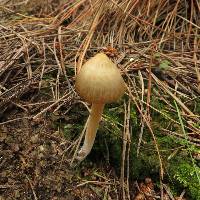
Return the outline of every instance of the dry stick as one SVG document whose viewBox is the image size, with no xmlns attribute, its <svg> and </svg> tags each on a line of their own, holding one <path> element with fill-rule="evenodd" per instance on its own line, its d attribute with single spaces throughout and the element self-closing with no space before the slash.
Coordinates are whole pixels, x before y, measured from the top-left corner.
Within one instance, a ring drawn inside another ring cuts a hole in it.
<svg viewBox="0 0 200 200">
<path fill-rule="evenodd" d="M 63 53 L 62 37 L 61 31 L 62 31 L 61 27 L 59 27 L 58 32 L 58 36 L 59 46 L 60 60 L 60 65 L 63 73 L 66 77 L 66 71 L 64 62 Z M 55 52 L 56 54 L 56 51 Z"/>
<path fill-rule="evenodd" d="M 139 156 L 140 146 L 141 146 L 142 138 L 144 130 L 144 120 L 141 119 L 141 126 L 140 130 L 138 143 L 137 150 L 137 156 Z M 141 84 L 141 100 L 143 103 L 144 99 L 144 82 L 141 71 L 139 69 L 138 73 Z M 144 107 L 142 102 L 141 107 L 141 112 L 143 112 Z"/>
<path fill-rule="evenodd" d="M 200 26 L 199 26 L 191 21 L 190 21 L 183 17 L 179 15 L 176 15 L 187 22 L 192 24 L 192 25 L 198 29 L 200 29 Z"/>
<path fill-rule="evenodd" d="M 195 37 L 194 40 L 194 53 L 193 58 L 196 72 L 197 78 L 198 89 L 200 93 L 200 72 L 197 65 L 197 57 L 196 53 L 198 50 L 198 44 L 197 37 Z M 197 29 L 196 31 L 196 36 L 197 34 Z"/>
<path fill-rule="evenodd" d="M 80 147 L 80 144 L 83 138 L 83 137 L 85 134 L 89 119 L 90 118 L 88 118 L 85 124 L 84 129 L 83 129 L 81 134 L 78 140 L 78 144 L 77 145 L 74 153 L 72 159 L 70 163 L 70 166 L 73 167 L 74 165 L 74 163 L 73 163 L 77 155 L 79 147 Z M 75 164 L 76 166 L 76 163 Z"/>
<path fill-rule="evenodd" d="M 77 185 L 76 184 L 76 188 L 81 187 L 87 184 L 91 183 L 97 185 L 102 185 L 100 186 L 105 185 L 114 185 L 111 183 L 107 182 L 93 181 L 86 181 L 84 182 Z"/>
<path fill-rule="evenodd" d="M 39 117 L 44 113 L 46 112 L 61 101 L 72 93 L 71 90 L 70 92 L 66 94 L 56 101 L 49 106 L 44 109 L 32 118 L 34 120 L 35 120 Z"/>
<path fill-rule="evenodd" d="M 71 148 L 70 152 L 68 153 L 71 154 L 74 150 L 74 146 L 75 148 L 75 152 L 74 152 L 71 162 L 71 166 L 73 166 L 73 162 L 77 154 L 78 150 L 80 146 L 80 144 L 85 133 L 86 128 L 87 128 L 88 121 L 87 119 L 85 126 L 84 124 L 84 128 L 81 134 L 78 139 L 74 142 L 75 143 L 71 145 L 64 151 L 69 151 L 67 150 Z M 90 110 L 88 106 L 85 102 L 81 101 L 80 102 L 81 103 L 86 107 L 89 112 L 90 112 Z M 78 145 L 75 147 L 76 143 Z M 70 147 L 73 146 L 72 148 Z M 77 102 L 79 103 L 79 101 Z"/>
<path fill-rule="evenodd" d="M 171 20 L 171 25 L 173 20 L 172 19 L 172 17 L 173 19 L 176 14 L 176 11 L 178 6 L 178 2 L 179 4 L 180 0 L 178 0 L 172 12 L 168 14 L 163 24 L 163 27 L 165 24 L 165 28 L 160 41 L 159 43 L 159 47 L 160 49 L 163 40 L 166 35 L 166 33 L 171 35 L 171 32 L 168 30 L 168 31 L 166 30 L 169 29 L 170 25 L 169 26 Z"/>
<path fill-rule="evenodd" d="M 155 146 L 158 156 L 160 167 L 160 173 L 161 179 L 163 179 L 163 175 L 164 173 L 162 161 L 158 145 L 157 140 L 151 127 L 151 126 L 146 118 L 143 114 L 135 98 L 132 94 L 130 89 L 126 84 L 126 87 L 128 91 L 131 98 L 135 104 L 138 110 L 145 122 L 152 136 Z"/>
<path fill-rule="evenodd" d="M 74 93 L 74 90 L 71 85 L 67 76 L 66 71 L 65 73 L 65 68 L 63 65 L 62 67 L 62 62 L 61 60 L 61 64 L 56 54 L 56 44 L 55 46 L 56 42 L 56 37 L 54 40 L 54 47 L 53 51 L 52 49 L 48 44 L 47 46 L 49 49 L 54 55 L 55 59 L 60 71 L 61 71 L 62 74 L 62 71 L 67 81 L 68 87 L 69 85 L 69 89 L 70 87 L 73 91 Z M 64 69 L 62 68 L 64 67 Z"/>
<path fill-rule="evenodd" d="M 163 90 L 164 88 L 165 90 L 170 96 L 174 98 L 179 105 L 191 116 L 194 117 L 195 115 L 183 104 L 185 103 L 181 103 L 183 102 L 178 98 L 171 92 L 170 91 L 167 87 L 167 85 L 163 83 L 153 74 L 152 75 L 153 79 L 161 86 L 162 86 Z"/>
<path fill-rule="evenodd" d="M 164 134 L 167 135 L 178 138 L 179 139 L 184 139 L 184 136 L 181 134 L 175 133 L 177 132 L 170 131 L 166 129 L 163 128 L 161 129 Z M 193 145 L 196 146 L 200 147 L 200 139 L 196 139 L 195 137 L 189 136 L 188 138 L 188 142 Z M 200 134 L 200 131 L 196 133 L 196 134 Z"/>
<path fill-rule="evenodd" d="M 38 44 L 36 43 L 32 40 L 24 36 L 10 28 L 4 26 L 0 24 L 0 27 L 7 30 L 12 32 L 14 34 L 11 34 L 11 36 L 14 35 L 16 35 L 16 37 L 22 40 L 22 39 L 28 42 L 29 45 L 32 44 L 38 47 Z"/>
<path fill-rule="evenodd" d="M 27 71 L 28 79 L 31 79 L 33 75 L 33 74 L 30 61 L 29 51 L 28 46 L 29 48 L 29 44 L 26 44 L 25 40 L 22 38 L 20 38 L 22 42 L 24 47 L 25 47 L 24 52 L 25 61 L 27 68 L 26 66 Z"/>
<path fill-rule="evenodd" d="M 175 198 L 174 198 L 172 193 L 171 192 L 169 187 L 165 184 L 163 184 L 163 187 L 170 198 L 170 199 L 175 200 Z"/>
<path fill-rule="evenodd" d="M 161 31 L 165 33 L 165 34 L 169 34 L 172 35 L 170 32 L 166 31 L 166 29 L 161 28 L 157 26 L 153 26 L 154 25 L 146 20 L 144 20 L 139 17 L 135 16 L 130 13 L 128 13 L 128 16 L 132 19 L 136 21 L 136 24 L 137 22 L 139 26 L 142 22 L 143 23 L 146 25 L 152 26 L 153 29 L 154 27 L 155 29 L 160 31 L 161 33 Z M 123 13 L 125 11 L 113 0 L 111 0 L 113 4 L 119 8 Z M 178 40 L 179 38 L 175 36 Z"/>
<path fill-rule="evenodd" d="M 130 95 L 138 110 L 147 126 L 148 127 L 153 139 L 155 146 L 155 148 L 157 152 L 160 166 L 160 171 L 161 179 L 163 179 L 163 172 L 164 174 L 163 168 L 162 161 L 159 149 L 156 138 L 151 127 L 151 126 L 148 121 L 143 114 L 143 113 L 138 104 L 135 97 L 132 95 L 131 90 L 127 85 L 126 85 L 128 92 L 129 90 L 129 95 Z M 131 83 L 132 81 L 128 74 L 125 71 L 125 73 L 128 78 Z M 147 102 L 142 102 L 145 103 Z"/>
<path fill-rule="evenodd" d="M 23 45 L 22 47 L 17 50 L 17 52 L 13 51 L 16 53 L 13 55 L 13 59 L 9 62 L 8 63 L 6 66 L 1 67 L 0 72 L 0 73 L 6 71 L 9 67 L 13 65 L 16 59 L 18 59 L 24 54 L 25 48 Z"/>
<path fill-rule="evenodd" d="M 60 74 L 63 72 L 59 70 L 58 70 L 55 84 L 55 100 L 59 99 L 59 93 L 60 95 L 59 88 L 59 84 Z"/>
<path fill-rule="evenodd" d="M 188 34 L 186 39 L 186 43 L 189 49 L 190 49 L 190 34 L 193 32 L 192 27 L 193 29 L 192 24 L 193 23 L 189 23 L 189 27 L 187 27 L 187 34 Z M 190 17 L 189 21 L 190 19 L 190 22 L 192 22 L 193 18 L 192 20 L 193 16 L 192 13 L 194 13 L 194 1 L 191 1 L 190 6 L 191 11 L 189 12 L 191 12 Z"/>
<path fill-rule="evenodd" d="M 33 193 L 34 199 L 37 200 L 38 200 L 38 199 L 33 186 L 31 182 L 31 181 L 27 175 L 25 175 L 28 181 L 30 186 Z"/>
<path fill-rule="evenodd" d="M 70 145 L 70 147 L 68 147 L 66 151 L 71 148 L 71 149 L 69 153 L 70 154 L 74 151 L 74 147 L 76 143 L 78 143 L 76 147 L 75 146 L 75 151 L 73 155 L 74 158 L 75 158 L 75 157 L 80 146 L 80 144 L 85 133 L 85 130 L 87 127 L 88 122 L 86 120 L 86 123 L 82 132 L 78 139 L 74 142 L 74 144 Z M 82 103 L 87 109 L 89 113 L 90 111 L 90 110 L 87 104 L 83 101 L 77 101 L 77 103 Z M 74 159 L 72 159 L 71 164 L 72 166 L 73 162 Z M 73 145 L 72 149 L 71 147 Z"/>
<path fill-rule="evenodd" d="M 144 120 L 145 120 L 146 124 L 148 127 L 153 138 L 157 152 L 158 154 L 160 166 L 160 170 L 161 180 L 163 179 L 163 173 L 164 173 L 162 164 L 162 160 L 160 155 L 158 146 L 157 141 L 154 134 L 152 129 L 148 121 L 144 115 L 142 113 L 134 97 L 131 93 L 131 91 L 127 85 L 127 88 L 132 99 L 134 101 L 137 108 Z M 156 80 L 164 87 L 168 93 L 169 94 L 177 101 L 182 108 L 187 111 L 190 115 L 194 116 L 194 115 L 180 100 L 167 89 L 166 89 L 166 85 L 165 87 L 152 73 L 153 78 Z"/>
<path fill-rule="evenodd" d="M 122 155 L 121 166 L 120 180 L 122 189 L 122 194 L 123 200 L 127 199 L 126 198 L 125 196 L 124 181 L 124 175 L 125 163 L 126 147 L 127 141 L 126 134 L 126 130 L 127 116 L 127 112 L 126 105 L 124 102 L 124 114 L 125 112 L 124 120 L 124 124 L 123 139 Z"/>
<path fill-rule="evenodd" d="M 42 40 L 43 54 L 43 58 L 44 60 L 42 64 L 41 74 L 39 84 L 39 87 L 38 85 L 40 91 L 42 84 L 42 79 L 43 77 L 46 64 L 46 51 L 44 39 Z"/>
<path fill-rule="evenodd" d="M 131 102 L 129 98 L 128 105 L 124 104 L 125 113 L 124 120 L 124 124 L 123 141 L 123 148 L 122 155 L 121 168 L 120 183 L 121 181 L 122 193 L 123 199 L 126 199 L 126 194 L 125 192 L 127 192 L 128 199 L 130 200 L 129 183 L 129 159 L 130 145 L 131 141 L 130 136 L 130 102 Z M 126 185 L 124 184 L 125 164 L 125 159 L 127 163 L 127 170 Z M 126 154 L 127 152 L 127 156 L 126 158 Z M 125 190 L 126 188 L 126 191 Z"/>
<path fill-rule="evenodd" d="M 71 29 L 76 28 L 77 24 L 85 20 L 87 15 L 91 13 L 91 9 L 86 9 L 86 10 L 82 12 L 74 19 L 73 20 L 69 25 L 67 25 L 66 29 Z"/>
<path fill-rule="evenodd" d="M 103 0 L 98 11 L 94 19 L 88 34 L 86 38 L 82 44 L 81 45 L 81 46 L 83 50 L 80 54 L 78 61 L 77 67 L 75 64 L 75 71 L 76 69 L 75 73 L 78 73 L 80 71 L 83 61 L 85 55 L 89 45 L 94 33 L 97 26 L 99 22 L 99 19 L 104 7 L 104 2 Z"/>
<path fill-rule="evenodd" d="M 130 200 L 130 196 L 129 185 L 129 177 L 130 169 L 129 171 L 130 161 L 130 146 L 131 142 L 130 127 L 130 111 L 131 113 L 130 109 L 131 101 L 129 97 L 127 112 L 127 132 L 126 130 L 127 136 L 127 176 L 126 180 L 127 190 L 128 200 Z"/>
<path fill-rule="evenodd" d="M 179 125 L 181 124 L 177 121 L 173 119 L 164 113 L 157 109 L 151 105 L 149 105 L 149 107 L 163 116 L 167 119 L 176 124 L 180 124 Z M 186 128 L 192 131 L 194 130 L 189 127 L 189 126 L 185 126 Z M 146 102 L 142 100 L 140 101 L 145 104 L 146 104 Z"/>
<path fill-rule="evenodd" d="M 183 196 L 185 195 L 186 191 L 185 189 L 184 189 L 179 197 L 180 199 L 184 199 Z"/>
<path fill-rule="evenodd" d="M 71 4 L 71 8 L 68 7 L 66 8 L 55 17 L 53 23 L 52 21 L 52 25 L 51 23 L 53 29 L 57 29 L 63 21 L 69 18 L 74 11 L 75 10 L 79 8 L 86 0 L 81 0 L 77 2 L 75 2 L 72 6 Z M 58 18 L 61 16 L 61 19 Z"/>
<path fill-rule="evenodd" d="M 54 47 L 53 51 L 56 61 L 58 65 L 59 69 L 61 72 L 62 73 L 64 74 L 64 71 L 63 71 L 61 63 L 60 63 L 56 53 L 56 38 L 54 38 L 54 43 L 53 47 Z"/>
<path fill-rule="evenodd" d="M 147 101 L 146 110 L 146 114 L 149 121 L 150 121 L 150 108 L 149 108 L 151 97 L 152 80 L 151 71 L 152 64 L 153 52 L 151 51 L 150 63 L 148 69 L 149 69 L 148 72 L 149 73 L 148 76 L 148 88 L 147 99 L 146 103 Z"/>
<path fill-rule="evenodd" d="M 12 123 L 16 121 L 20 121 L 26 119 L 31 119 L 31 117 L 20 117 L 18 118 L 17 118 L 5 121 L 6 122 L 2 122 L 1 121 L 0 126 L 3 125 L 10 123 Z"/>
</svg>

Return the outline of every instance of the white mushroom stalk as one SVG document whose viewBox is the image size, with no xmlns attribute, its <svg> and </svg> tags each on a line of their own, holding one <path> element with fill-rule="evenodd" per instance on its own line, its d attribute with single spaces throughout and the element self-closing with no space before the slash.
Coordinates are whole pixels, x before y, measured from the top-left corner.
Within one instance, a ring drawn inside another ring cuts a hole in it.
<svg viewBox="0 0 200 200">
<path fill-rule="evenodd" d="M 95 140 L 96 134 L 99 124 L 100 120 L 101 122 L 101 117 L 103 112 L 104 106 L 106 104 L 92 104 L 87 126 L 85 137 L 83 145 L 76 158 L 77 160 L 82 161 L 90 152 L 93 146 Z"/>
<path fill-rule="evenodd" d="M 76 78 L 75 88 L 80 96 L 88 102 L 92 104 L 91 110 L 86 130 L 85 139 L 83 145 L 76 158 L 77 160 L 82 161 L 90 152 L 93 146 L 95 140 L 96 134 L 103 111 L 104 105 L 107 103 L 115 102 L 124 94 L 125 90 L 125 84 L 119 70 L 115 64 L 103 53 L 99 53 L 87 61 L 82 67 Z"/>
</svg>

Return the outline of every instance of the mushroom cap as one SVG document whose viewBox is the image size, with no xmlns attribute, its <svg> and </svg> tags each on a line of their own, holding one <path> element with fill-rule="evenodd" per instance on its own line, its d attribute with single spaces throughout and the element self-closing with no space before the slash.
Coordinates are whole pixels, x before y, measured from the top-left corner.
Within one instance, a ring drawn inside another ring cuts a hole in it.
<svg viewBox="0 0 200 200">
<path fill-rule="evenodd" d="M 91 103 L 108 103 L 117 101 L 124 93 L 125 91 L 125 83 L 121 75 L 119 70 L 115 64 L 103 53 L 98 53 L 93 57 L 88 60 L 82 67 L 78 74 L 77 73 L 75 84 L 75 88 L 79 95 L 88 102 Z"/>
</svg>

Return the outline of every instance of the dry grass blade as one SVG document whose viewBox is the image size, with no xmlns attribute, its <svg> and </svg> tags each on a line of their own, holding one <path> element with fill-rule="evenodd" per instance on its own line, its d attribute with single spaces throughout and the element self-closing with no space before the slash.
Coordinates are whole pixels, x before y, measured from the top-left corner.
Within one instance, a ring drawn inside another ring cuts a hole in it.
<svg viewBox="0 0 200 200">
<path fill-rule="evenodd" d="M 131 141 L 130 136 L 130 101 L 129 99 L 128 105 L 124 104 L 125 111 L 124 124 L 123 141 L 121 164 L 121 168 L 120 179 L 122 191 L 122 196 L 123 200 L 128 199 L 130 199 L 129 186 L 129 162 L 130 144 Z M 125 178 L 125 171 L 127 172 L 127 176 L 126 179 Z M 127 169 L 125 169 L 125 166 L 127 166 Z M 125 181 L 127 179 L 126 184 Z"/>
<path fill-rule="evenodd" d="M 105 4 L 104 5 L 104 1 L 101 1 L 99 6 L 96 6 L 99 8 L 96 14 L 95 13 L 94 21 L 93 21 L 90 29 L 87 36 L 81 45 L 81 50 L 82 50 L 79 56 L 78 62 L 77 65 L 77 69 L 75 72 L 76 74 L 76 71 L 79 72 L 79 70 L 80 70 L 83 63 L 83 61 L 84 57 L 89 45 L 91 42 L 91 40 L 96 28 L 99 23 L 99 19 L 102 14 L 102 12 L 104 8 Z M 76 65 L 75 68 L 76 69 Z"/>
</svg>

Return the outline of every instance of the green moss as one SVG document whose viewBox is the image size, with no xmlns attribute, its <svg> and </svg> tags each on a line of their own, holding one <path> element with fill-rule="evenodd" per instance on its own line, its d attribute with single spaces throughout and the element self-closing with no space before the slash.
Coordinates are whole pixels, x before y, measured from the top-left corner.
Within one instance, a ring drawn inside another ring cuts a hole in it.
<svg viewBox="0 0 200 200">
<path fill-rule="evenodd" d="M 194 169 L 194 166 L 189 161 L 185 161 L 183 160 L 179 162 L 171 162 L 169 168 L 169 172 L 174 181 L 178 183 L 179 185 L 179 189 L 182 185 L 182 187 L 187 189 L 188 195 L 189 196 L 191 200 L 200 200 L 200 184 L 198 178 L 199 175 L 200 177 L 200 169 L 196 164 Z M 198 176 L 197 174 L 198 172 Z M 177 190 L 177 187 L 176 188 Z"/>
<path fill-rule="evenodd" d="M 180 195 L 184 188 L 187 192 L 188 199 L 198 199 L 199 184 L 195 169 L 194 168 L 194 162 L 199 174 L 199 168 L 194 160 L 191 160 L 188 150 L 188 141 L 184 138 L 179 138 L 169 135 L 163 134 L 163 129 L 174 131 L 179 134 L 183 134 L 182 131 L 181 125 L 178 120 L 178 116 L 171 112 L 163 101 L 156 97 L 152 97 L 152 106 L 156 108 L 158 111 L 151 109 L 151 113 L 152 121 L 151 125 L 157 140 L 162 158 L 165 172 L 165 181 L 176 196 Z M 124 126 L 124 106 L 122 101 L 115 104 L 106 105 L 103 114 L 103 119 L 100 124 L 94 146 L 91 153 L 83 163 L 87 164 L 89 160 L 96 164 L 100 163 L 109 164 L 115 168 L 117 174 L 120 176 L 122 148 L 123 144 L 122 138 Z M 148 128 L 144 126 L 144 130 L 139 155 L 137 155 L 137 148 L 141 126 L 138 111 L 134 104 L 131 104 L 130 121 L 131 131 L 130 162 L 130 179 L 134 180 L 137 179 L 143 179 L 146 177 L 152 177 L 155 181 L 159 179 L 159 162 L 158 157 L 153 140 Z M 72 108 L 68 114 L 70 117 L 66 122 L 64 119 L 64 125 L 63 127 L 66 138 L 71 138 L 72 139 L 81 133 L 89 113 L 82 105 L 77 105 Z M 189 144 L 190 152 L 199 154 L 199 150 L 195 147 Z"/>
</svg>

